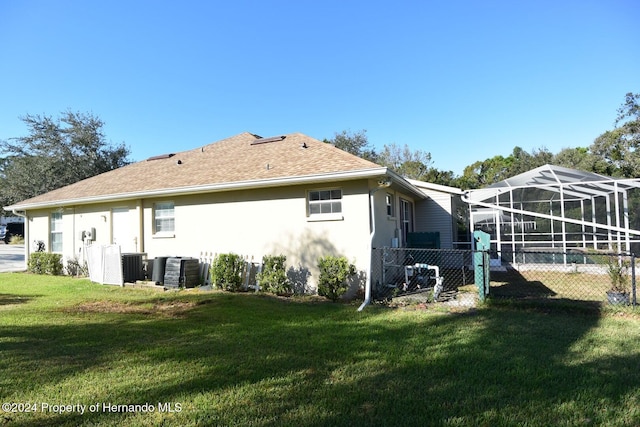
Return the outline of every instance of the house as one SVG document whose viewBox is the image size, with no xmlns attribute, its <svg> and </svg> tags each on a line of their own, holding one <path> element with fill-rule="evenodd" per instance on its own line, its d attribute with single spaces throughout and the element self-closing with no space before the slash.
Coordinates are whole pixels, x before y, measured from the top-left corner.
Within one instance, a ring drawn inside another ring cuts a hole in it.
<svg viewBox="0 0 640 427">
<path fill-rule="evenodd" d="M 420 232 L 427 233 L 437 233 L 439 240 L 438 249 L 469 249 L 470 239 L 468 232 L 467 204 L 462 201 L 463 191 L 458 188 L 416 180 L 406 180 L 420 190 L 426 197 L 416 202 L 415 230 Z"/>
<path fill-rule="evenodd" d="M 119 244 L 123 253 L 144 253 L 150 258 L 169 256 L 199 257 L 203 252 L 216 253 L 233 252 L 261 259 L 264 254 L 286 254 L 289 273 L 299 286 L 311 291 L 316 289 L 317 258 L 329 254 L 346 256 L 362 272 L 368 272 L 372 247 L 406 245 L 408 233 L 421 230 L 416 227 L 417 212 L 415 207 L 430 198 L 422 188 L 385 168 L 300 133 L 265 138 L 249 133 L 241 134 L 188 151 L 155 156 L 15 204 L 4 209 L 26 217 L 25 238 L 27 242 L 44 241 L 46 250 L 62 254 L 63 259 L 85 259 L 87 240 L 100 244 Z M 26 259 L 32 248 L 26 244 Z"/>
</svg>

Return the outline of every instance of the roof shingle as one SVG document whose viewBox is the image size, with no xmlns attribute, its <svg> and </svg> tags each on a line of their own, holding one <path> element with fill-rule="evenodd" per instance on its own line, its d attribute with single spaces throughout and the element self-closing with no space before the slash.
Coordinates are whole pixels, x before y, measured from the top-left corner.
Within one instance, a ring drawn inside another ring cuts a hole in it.
<svg viewBox="0 0 640 427">
<path fill-rule="evenodd" d="M 378 165 L 336 148 L 328 144 L 300 133 L 287 134 L 285 138 L 256 144 L 261 139 L 257 136 L 247 132 L 195 149 L 177 153 L 170 157 L 140 161 L 78 182 L 15 204 L 12 209 L 64 201 L 68 202 L 99 198 L 111 199 L 130 194 L 144 194 L 169 189 L 181 190 L 196 187 L 258 181 L 276 180 L 280 178 L 301 177 L 378 169 L 385 169 Z"/>
</svg>

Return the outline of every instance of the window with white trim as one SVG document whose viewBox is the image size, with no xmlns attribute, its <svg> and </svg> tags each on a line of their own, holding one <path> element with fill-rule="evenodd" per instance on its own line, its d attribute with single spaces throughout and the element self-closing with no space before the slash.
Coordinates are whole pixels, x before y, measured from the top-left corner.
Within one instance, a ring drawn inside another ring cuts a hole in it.
<svg viewBox="0 0 640 427">
<path fill-rule="evenodd" d="M 342 213 L 342 189 L 327 189 L 325 190 L 313 190 L 308 192 L 308 212 L 309 216 L 331 214 L 338 214 Z"/>
<path fill-rule="evenodd" d="M 161 202 L 154 205 L 154 233 L 159 234 L 173 233 L 175 230 L 175 217 L 174 202 Z"/>
<path fill-rule="evenodd" d="M 392 194 L 388 193 L 386 195 L 386 208 L 387 216 L 390 217 L 394 217 L 395 215 L 394 202 L 394 197 Z"/>
<path fill-rule="evenodd" d="M 63 221 L 62 212 L 52 212 L 50 219 L 50 237 L 51 241 L 50 246 L 52 252 L 57 253 L 61 253 L 63 250 Z"/>
</svg>

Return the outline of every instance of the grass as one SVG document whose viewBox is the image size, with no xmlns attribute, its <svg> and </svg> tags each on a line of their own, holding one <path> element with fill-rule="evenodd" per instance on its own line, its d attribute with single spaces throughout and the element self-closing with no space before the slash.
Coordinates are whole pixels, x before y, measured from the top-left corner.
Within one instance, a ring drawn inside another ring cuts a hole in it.
<svg viewBox="0 0 640 427">
<path fill-rule="evenodd" d="M 633 426 L 640 424 L 640 320 L 634 312 L 604 313 L 526 309 L 511 304 L 485 305 L 475 310 L 452 312 L 442 309 L 391 309 L 374 305 L 358 313 L 355 305 L 335 304 L 308 298 L 284 300 L 263 295 L 214 292 L 160 292 L 97 285 L 81 279 L 0 273 L 0 401 L 36 404 L 37 413 L 0 412 L 0 425 L 25 426 L 94 425 L 163 426 L 270 426 L 437 425 L 441 426 L 584 425 Z M 64 414 L 51 408 L 61 405 L 86 405 L 83 415 L 77 406 Z"/>
<path fill-rule="evenodd" d="M 502 272 L 491 272 L 491 291 L 497 295 L 517 298 L 528 297 L 563 298 L 587 301 L 603 301 L 607 300 L 606 293 L 612 287 L 609 277 L 605 274 L 594 274 L 586 272 L 571 272 L 547 270 L 532 270 L 519 272 L 511 271 L 506 273 Z"/>
</svg>

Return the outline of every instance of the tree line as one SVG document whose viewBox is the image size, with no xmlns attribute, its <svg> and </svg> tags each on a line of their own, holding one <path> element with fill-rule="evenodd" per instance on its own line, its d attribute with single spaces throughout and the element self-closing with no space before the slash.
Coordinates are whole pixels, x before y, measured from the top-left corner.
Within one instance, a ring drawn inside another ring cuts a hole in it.
<svg viewBox="0 0 640 427">
<path fill-rule="evenodd" d="M 529 152 L 516 145 L 509 156 L 496 156 L 476 162 L 466 167 L 460 177 L 451 172 L 436 168 L 429 152 L 392 143 L 384 145 L 379 152 L 369 143 L 365 130 L 355 132 L 343 131 L 324 141 L 353 154 L 386 167 L 405 177 L 465 189 L 480 188 L 546 164 L 551 164 L 615 177 L 632 178 L 640 177 L 640 94 L 627 93 L 624 101 L 618 110 L 613 129 L 604 132 L 587 147 L 566 148 L 555 154 L 542 147 Z M 0 141 L 0 208 L 120 167 L 130 163 L 130 149 L 123 143 L 115 144 L 107 141 L 103 130 L 104 122 L 92 114 L 67 111 L 56 118 L 50 116 L 28 115 L 20 118 L 28 128 L 28 135 Z"/>
<path fill-rule="evenodd" d="M 387 167 L 405 177 L 465 189 L 481 188 L 546 164 L 561 166 L 614 177 L 629 178 L 640 178 L 640 94 L 627 93 L 624 102 L 618 110 L 613 129 L 606 131 L 595 139 L 592 144 L 586 147 L 565 148 L 555 154 L 544 148 L 533 149 L 530 153 L 517 145 L 507 157 L 499 155 L 483 160 L 477 161 L 465 168 L 461 176 L 456 176 L 452 171 L 440 170 L 435 167 L 430 153 L 420 150 L 413 150 L 407 145 L 401 147 L 394 143 L 385 145 L 379 153 L 369 144 L 365 130 L 355 132 L 343 131 L 324 141 L 353 154 Z"/>
</svg>

